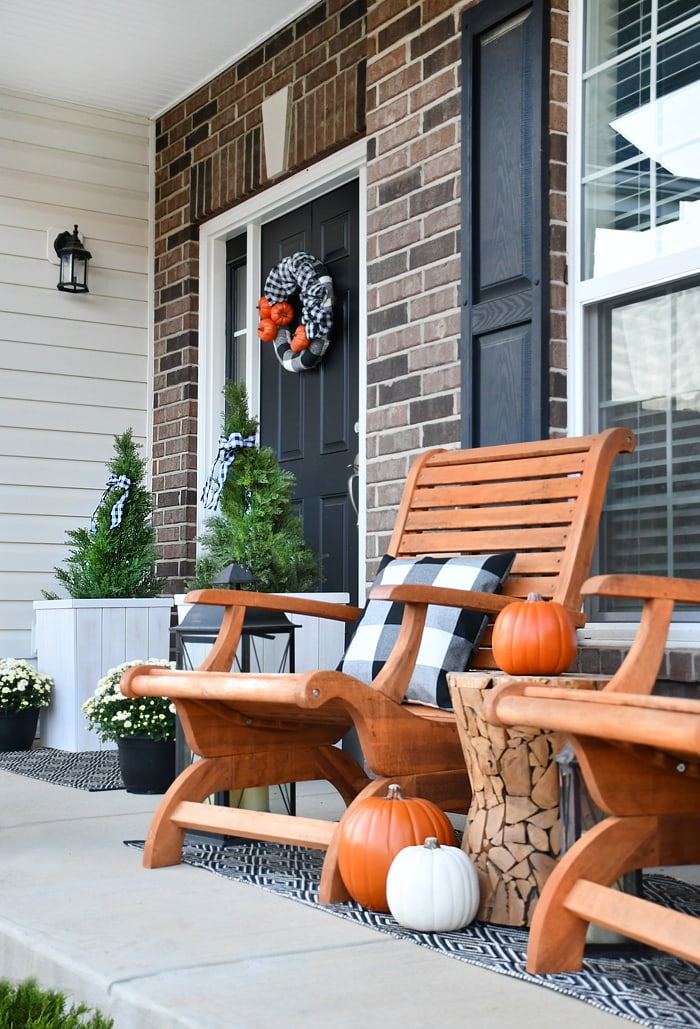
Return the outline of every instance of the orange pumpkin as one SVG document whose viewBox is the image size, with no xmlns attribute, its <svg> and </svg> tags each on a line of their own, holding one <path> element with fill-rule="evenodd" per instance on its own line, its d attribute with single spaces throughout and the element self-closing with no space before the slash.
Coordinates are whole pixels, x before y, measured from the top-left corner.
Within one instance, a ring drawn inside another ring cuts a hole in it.
<svg viewBox="0 0 700 1029">
<path fill-rule="evenodd" d="M 456 846 L 457 842 L 452 824 L 442 810 L 430 801 L 415 797 L 403 797 L 399 785 L 391 784 L 386 797 L 367 797 L 351 805 L 341 819 L 338 832 L 338 866 L 344 885 L 352 897 L 364 906 L 379 911 L 388 912 L 386 885 L 388 872 L 394 858 L 403 848 L 422 844 L 427 837 L 436 837 L 441 845 Z"/>
<path fill-rule="evenodd" d="M 309 340 L 304 325 L 297 325 L 291 340 L 291 348 L 297 355 L 302 350 L 306 350 L 309 345 Z"/>
<path fill-rule="evenodd" d="M 270 342 L 275 339 L 277 332 L 277 327 L 271 318 L 264 318 L 259 321 L 257 332 L 260 339 L 264 342 Z"/>
<path fill-rule="evenodd" d="M 271 318 L 271 305 L 264 295 L 260 297 L 257 306 L 258 311 L 261 319 Z"/>
<path fill-rule="evenodd" d="M 492 637 L 492 650 L 495 661 L 502 670 L 510 674 L 527 675 L 557 675 L 567 670 L 575 659 L 577 651 L 576 630 L 569 614 L 563 606 L 553 601 L 546 601 L 537 593 L 529 593 L 525 601 L 515 601 L 501 610 L 494 623 Z"/>
<path fill-rule="evenodd" d="M 309 342 L 303 325 L 299 325 L 296 330 L 290 344 L 291 350 L 297 353 L 308 348 Z"/>
<path fill-rule="evenodd" d="M 285 301 L 273 304 L 270 310 L 270 316 L 277 326 L 285 326 L 291 323 L 294 317 L 294 310 L 291 304 Z"/>
</svg>

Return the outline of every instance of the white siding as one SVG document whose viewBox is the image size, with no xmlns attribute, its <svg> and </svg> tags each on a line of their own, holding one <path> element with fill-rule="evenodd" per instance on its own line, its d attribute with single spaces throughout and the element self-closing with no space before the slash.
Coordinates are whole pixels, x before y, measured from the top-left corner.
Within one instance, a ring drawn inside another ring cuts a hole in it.
<svg viewBox="0 0 700 1029">
<path fill-rule="evenodd" d="M 151 208 L 150 204 L 152 123 L 144 119 L 0 91 L 0 656 L 29 657 L 32 651 L 32 601 L 42 599 L 42 589 L 56 590 L 53 568 L 66 557 L 65 530 L 87 524 L 104 486 L 106 461 L 113 455 L 113 436 L 131 426 L 147 454 L 151 399 Z M 89 295 L 75 296 L 57 291 L 58 265 L 51 262 L 54 236 L 77 223 L 92 258 L 89 264 Z"/>
</svg>

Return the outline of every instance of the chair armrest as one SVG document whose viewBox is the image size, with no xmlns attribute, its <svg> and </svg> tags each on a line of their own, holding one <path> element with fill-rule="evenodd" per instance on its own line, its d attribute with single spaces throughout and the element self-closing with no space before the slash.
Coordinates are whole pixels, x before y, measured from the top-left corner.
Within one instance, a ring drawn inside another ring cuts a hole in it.
<svg viewBox="0 0 700 1029">
<path fill-rule="evenodd" d="M 602 595 L 646 600 L 656 598 L 678 602 L 700 604 L 700 581 L 678 578 L 667 578 L 658 576 L 610 574 L 590 578 L 582 585 L 581 592 L 585 595 Z"/>
<path fill-rule="evenodd" d="M 654 576 L 611 574 L 590 578 L 583 585 L 581 591 L 583 595 L 601 595 L 643 600 L 643 606 L 638 630 L 633 644 L 618 670 L 606 688 L 605 692 L 651 694 L 653 689 L 664 657 L 668 631 L 676 602 L 700 604 L 700 581 Z"/>
<path fill-rule="evenodd" d="M 355 606 L 281 594 L 272 594 L 241 590 L 225 590 L 209 589 L 192 591 L 185 596 L 184 602 L 188 604 L 201 603 L 217 606 L 251 608 L 280 611 L 290 613 L 320 617 L 349 622 L 355 622 L 363 610 Z"/>
<path fill-rule="evenodd" d="M 477 591 L 459 590 L 420 584 L 377 585 L 370 591 L 370 600 L 385 600 L 402 603 L 404 608 L 399 636 L 388 659 L 372 684 L 373 688 L 398 704 L 403 702 L 415 665 L 422 638 L 428 606 L 432 604 L 481 611 L 485 614 L 495 614 L 512 602 L 514 598 Z"/>
<path fill-rule="evenodd" d="M 588 688 L 559 688 L 554 685 L 539 685 L 510 677 L 487 692 L 484 702 L 484 716 L 489 723 L 499 726 L 527 725 L 575 736 L 586 736 L 649 747 L 694 761 L 700 757 L 700 701 L 662 696 L 609 692 L 607 688 L 601 691 Z"/>
<path fill-rule="evenodd" d="M 315 617 L 320 617 L 349 622 L 355 622 L 362 610 L 353 606 L 279 594 L 270 594 L 239 590 L 210 590 L 195 590 L 186 595 L 185 602 L 190 604 L 201 603 L 224 607 L 224 612 L 218 635 L 211 649 L 199 668 L 200 671 L 230 671 L 237 651 L 247 609 L 262 609 Z"/>
<path fill-rule="evenodd" d="M 402 584 L 400 585 L 380 585 L 373 588 L 369 595 L 371 600 L 382 600 L 403 603 L 431 604 L 469 609 L 491 614 L 496 614 L 516 598 L 478 591 L 459 590 L 428 585 Z"/>
</svg>

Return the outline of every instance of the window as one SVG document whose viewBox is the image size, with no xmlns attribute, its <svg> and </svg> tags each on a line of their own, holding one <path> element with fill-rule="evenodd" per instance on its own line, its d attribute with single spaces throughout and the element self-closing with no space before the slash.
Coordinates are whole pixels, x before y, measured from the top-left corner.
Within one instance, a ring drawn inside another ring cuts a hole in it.
<svg viewBox="0 0 700 1029">
<path fill-rule="evenodd" d="M 700 230 L 700 80 L 700 4 L 686 0 L 603 0 L 587 5 L 583 86 L 584 122 L 583 177 L 583 279 L 597 276 L 696 246 Z"/>
<path fill-rule="evenodd" d="M 600 429 L 620 424 L 630 427 L 637 436 L 637 452 L 621 460 L 611 476 L 601 528 L 599 561 L 601 570 L 700 578 L 700 348 L 697 341 L 700 322 L 700 282 L 600 304 L 597 309 L 598 399 Z M 617 602 L 617 611 L 626 607 Z"/>
<path fill-rule="evenodd" d="M 226 353 L 226 377 L 237 382 L 246 381 L 246 350 L 247 316 L 246 300 L 247 270 L 246 237 L 244 233 L 227 241 L 227 300 Z"/>
<path fill-rule="evenodd" d="M 578 295 L 583 307 L 582 325 L 588 407 L 594 428 L 625 424 L 637 434 L 637 451 L 619 459 L 613 467 L 601 524 L 598 563 L 600 570 L 700 578 L 700 217 L 700 0 L 588 0 L 585 10 L 582 95 L 580 260 Z M 614 600 L 593 613 L 600 619 L 624 620 L 630 605 Z"/>
</svg>

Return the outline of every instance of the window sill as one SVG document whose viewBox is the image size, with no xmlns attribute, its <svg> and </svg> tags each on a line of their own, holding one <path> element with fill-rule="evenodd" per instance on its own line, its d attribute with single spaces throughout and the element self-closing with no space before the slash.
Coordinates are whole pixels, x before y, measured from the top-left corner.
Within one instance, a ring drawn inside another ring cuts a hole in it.
<svg viewBox="0 0 700 1029">
<path fill-rule="evenodd" d="M 634 641 L 638 628 L 638 622 L 589 622 L 584 628 L 577 630 L 577 635 L 580 646 L 620 647 L 629 648 Z M 670 648 L 686 650 L 700 649 L 700 622 L 693 621 L 675 623 L 671 625 L 668 636 L 668 644 Z"/>
</svg>

